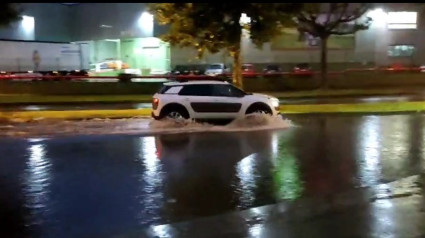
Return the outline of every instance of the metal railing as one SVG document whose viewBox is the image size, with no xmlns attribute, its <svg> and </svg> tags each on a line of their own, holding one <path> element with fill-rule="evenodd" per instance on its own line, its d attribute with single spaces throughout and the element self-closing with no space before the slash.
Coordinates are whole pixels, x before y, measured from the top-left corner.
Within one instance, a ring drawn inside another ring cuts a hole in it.
<svg viewBox="0 0 425 238">
<path fill-rule="evenodd" d="M 231 73 L 214 76 L 204 75 L 151 75 L 147 76 L 135 75 L 131 75 L 127 74 L 114 76 L 93 76 L 53 75 L 35 75 L 38 73 L 27 73 L 33 75 L 18 75 L 8 74 L 5 72 L 0 73 L 0 80 L 31 80 L 38 81 L 61 80 L 74 80 L 81 81 L 93 79 L 116 79 L 121 80 L 125 77 L 127 79 L 157 79 L 180 80 L 220 80 L 229 79 L 233 76 Z M 358 72 L 382 73 L 383 72 L 391 73 L 406 72 L 421 73 L 421 67 L 407 67 L 393 68 L 375 67 L 373 68 L 350 68 L 338 71 L 329 71 L 327 75 L 343 75 Z M 249 73 L 243 74 L 244 78 L 263 77 L 296 76 L 315 76 L 320 75 L 320 71 L 314 70 L 310 71 L 290 72 L 259 73 Z"/>
</svg>

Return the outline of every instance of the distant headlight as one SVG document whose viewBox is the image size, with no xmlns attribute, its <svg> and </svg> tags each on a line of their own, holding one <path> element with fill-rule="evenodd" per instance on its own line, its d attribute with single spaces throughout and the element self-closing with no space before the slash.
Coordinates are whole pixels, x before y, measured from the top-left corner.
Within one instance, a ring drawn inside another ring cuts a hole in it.
<svg viewBox="0 0 425 238">
<path fill-rule="evenodd" d="M 211 76 L 215 76 L 219 74 L 216 72 L 207 72 L 204 74 Z"/>
<path fill-rule="evenodd" d="M 273 107 L 277 109 L 278 107 L 279 109 L 280 101 L 279 103 L 279 99 L 275 98 L 272 98 L 271 101 Z"/>
</svg>

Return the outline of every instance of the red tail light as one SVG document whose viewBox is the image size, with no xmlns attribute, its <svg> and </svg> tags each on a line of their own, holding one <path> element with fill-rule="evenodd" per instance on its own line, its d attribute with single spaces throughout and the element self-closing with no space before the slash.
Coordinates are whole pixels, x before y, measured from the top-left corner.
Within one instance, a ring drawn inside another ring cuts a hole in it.
<svg viewBox="0 0 425 238">
<path fill-rule="evenodd" d="M 152 103 L 152 108 L 155 110 L 158 106 L 159 103 L 159 99 L 157 98 L 153 98 Z"/>
</svg>

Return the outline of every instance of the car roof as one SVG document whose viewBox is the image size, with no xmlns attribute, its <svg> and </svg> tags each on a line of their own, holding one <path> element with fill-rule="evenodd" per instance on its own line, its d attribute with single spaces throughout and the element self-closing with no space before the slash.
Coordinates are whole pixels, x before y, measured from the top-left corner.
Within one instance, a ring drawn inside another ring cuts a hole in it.
<svg viewBox="0 0 425 238">
<path fill-rule="evenodd" d="M 193 80 L 195 81 L 179 82 L 172 82 L 164 83 L 164 85 L 169 86 L 176 86 L 185 85 L 202 84 L 229 84 L 229 83 L 224 81 L 208 80 Z"/>
</svg>

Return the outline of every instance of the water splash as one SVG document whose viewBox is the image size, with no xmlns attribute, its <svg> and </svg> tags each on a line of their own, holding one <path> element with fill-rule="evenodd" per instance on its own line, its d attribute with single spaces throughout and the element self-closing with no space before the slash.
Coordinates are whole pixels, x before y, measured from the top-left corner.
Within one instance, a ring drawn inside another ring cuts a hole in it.
<svg viewBox="0 0 425 238">
<path fill-rule="evenodd" d="M 205 123 L 197 122 L 193 120 L 178 120 L 166 119 L 158 121 L 146 118 L 101 119 L 97 118 L 86 120 L 71 121 L 57 120 L 44 120 L 25 123 L 16 123 L 11 127 L 1 128 L 0 132 L 0 136 L 18 137 L 22 137 L 66 135 L 76 135 L 83 134 L 87 135 L 114 134 L 134 134 L 143 135 L 166 134 L 204 132 L 236 132 L 261 130 L 282 129 L 294 126 L 290 120 L 284 119 L 280 116 L 274 116 L 262 114 L 252 114 L 235 120 L 227 125 L 221 126 Z"/>
<path fill-rule="evenodd" d="M 157 121 L 153 121 L 148 125 L 152 131 L 159 132 L 195 132 L 203 131 L 207 132 L 218 131 L 224 132 L 227 131 L 231 132 L 238 131 L 251 131 L 255 130 L 276 129 L 283 129 L 293 126 L 290 120 L 282 118 L 281 116 L 273 116 L 265 114 L 251 114 L 242 118 L 238 118 L 226 125 L 222 126 L 213 125 L 208 123 L 200 123 L 190 119 L 186 120 L 181 120 L 165 119 Z"/>
</svg>

